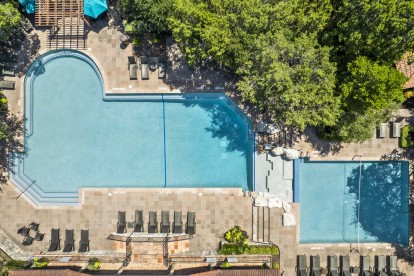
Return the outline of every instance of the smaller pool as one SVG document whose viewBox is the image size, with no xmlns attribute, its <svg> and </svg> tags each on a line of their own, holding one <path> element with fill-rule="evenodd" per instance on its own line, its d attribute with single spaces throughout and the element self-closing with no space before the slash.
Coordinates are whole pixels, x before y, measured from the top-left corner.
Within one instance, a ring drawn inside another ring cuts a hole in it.
<svg viewBox="0 0 414 276">
<path fill-rule="evenodd" d="M 362 243 L 377 242 L 396 243 L 407 246 L 409 237 L 408 201 L 409 173 L 409 165 L 407 161 L 349 162 L 320 162 L 300 160 L 295 167 L 299 181 L 295 186 L 299 191 L 300 213 L 300 243 L 354 243 L 358 242 Z"/>
</svg>

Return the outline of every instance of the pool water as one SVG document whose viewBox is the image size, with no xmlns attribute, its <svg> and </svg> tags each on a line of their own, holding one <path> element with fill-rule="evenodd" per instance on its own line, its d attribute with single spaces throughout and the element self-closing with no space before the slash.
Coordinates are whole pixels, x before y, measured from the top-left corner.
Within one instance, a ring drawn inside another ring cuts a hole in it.
<svg viewBox="0 0 414 276">
<path fill-rule="evenodd" d="M 300 231 L 300 243 L 361 243 L 378 242 L 397 243 L 406 246 L 408 242 L 408 184 L 409 166 L 407 161 L 350 162 L 314 162 L 301 160 L 298 167 L 299 173 Z"/>
<path fill-rule="evenodd" d="M 239 187 L 246 190 L 252 190 L 253 139 L 249 138 L 249 124 L 235 109 L 224 95 L 208 96 L 169 97 L 155 96 L 150 100 L 111 100 L 102 99 L 103 85 L 98 72 L 85 60 L 63 55 L 43 63 L 36 71 L 32 84 L 32 91 L 25 91 L 25 98 L 29 100 L 31 93 L 31 103 L 26 100 L 25 107 L 26 126 L 25 149 L 27 154 L 24 158 L 24 173 L 30 179 L 44 192 L 74 192 L 83 187 L 148 187 L 152 188 L 173 187 Z"/>
</svg>

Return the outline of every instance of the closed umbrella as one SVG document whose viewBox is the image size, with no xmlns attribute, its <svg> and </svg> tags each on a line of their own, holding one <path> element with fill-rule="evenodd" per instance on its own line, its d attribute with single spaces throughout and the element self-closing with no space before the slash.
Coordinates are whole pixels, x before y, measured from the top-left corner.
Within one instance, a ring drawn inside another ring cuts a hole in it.
<svg viewBox="0 0 414 276">
<path fill-rule="evenodd" d="M 107 10 L 107 5 L 106 0 L 85 0 L 84 3 L 84 14 L 88 16 L 92 17 L 96 19 L 100 14 Z"/>
</svg>

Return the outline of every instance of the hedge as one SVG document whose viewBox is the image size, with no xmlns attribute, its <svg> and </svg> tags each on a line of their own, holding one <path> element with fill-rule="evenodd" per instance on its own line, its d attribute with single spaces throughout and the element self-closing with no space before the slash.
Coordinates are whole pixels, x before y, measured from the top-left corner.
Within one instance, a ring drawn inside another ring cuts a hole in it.
<svg viewBox="0 0 414 276">
<path fill-rule="evenodd" d="M 411 134 L 409 133 L 414 133 L 414 127 L 410 126 L 405 126 L 402 128 L 401 135 L 401 147 L 404 148 L 414 148 L 414 141 L 412 140 L 411 139 Z"/>
<path fill-rule="evenodd" d="M 233 255 L 231 254 L 239 255 L 243 254 L 258 255 L 265 255 L 269 254 L 274 256 L 279 254 L 279 252 L 278 247 L 274 246 L 267 246 L 249 245 L 245 245 L 241 246 L 236 244 L 223 244 L 219 251 L 220 254 L 227 255 Z"/>
</svg>

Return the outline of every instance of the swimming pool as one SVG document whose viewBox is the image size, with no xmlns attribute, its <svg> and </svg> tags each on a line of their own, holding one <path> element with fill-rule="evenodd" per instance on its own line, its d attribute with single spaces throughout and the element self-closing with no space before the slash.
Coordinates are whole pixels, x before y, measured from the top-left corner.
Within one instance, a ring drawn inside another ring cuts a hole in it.
<svg viewBox="0 0 414 276">
<path fill-rule="evenodd" d="M 34 182 L 33 189 L 40 194 L 43 200 L 58 201 L 57 197 L 74 196 L 81 187 L 144 187 L 148 188 L 179 187 L 239 187 L 245 190 L 253 190 L 252 183 L 254 140 L 248 119 L 231 100 L 223 94 L 153 95 L 105 95 L 101 75 L 93 62 L 85 55 L 75 51 L 55 51 L 42 56 L 29 70 L 25 82 L 25 155 L 19 155 L 12 170 L 13 178 L 18 185 L 27 186 Z"/>
<path fill-rule="evenodd" d="M 300 214 L 300 243 L 363 243 L 378 242 L 397 243 L 406 246 L 408 242 L 409 227 L 408 210 L 409 165 L 407 161 L 347 162 L 329 162 L 307 161 L 301 159 L 296 161 L 295 168 L 298 172 L 299 181 L 294 189 L 299 190 Z"/>
</svg>

